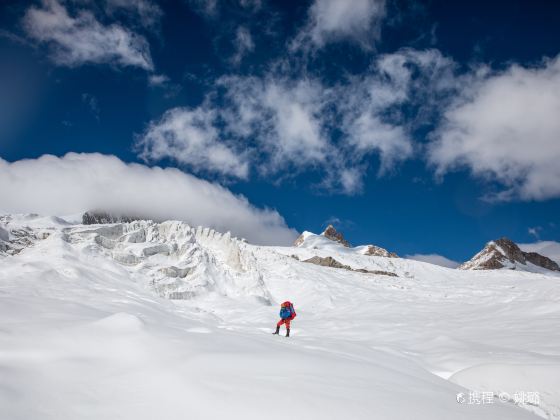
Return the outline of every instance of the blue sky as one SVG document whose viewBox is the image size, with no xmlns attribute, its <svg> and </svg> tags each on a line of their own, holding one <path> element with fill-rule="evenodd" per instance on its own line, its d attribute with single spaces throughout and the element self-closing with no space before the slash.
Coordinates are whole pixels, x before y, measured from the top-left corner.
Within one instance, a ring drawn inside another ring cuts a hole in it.
<svg viewBox="0 0 560 420">
<path fill-rule="evenodd" d="M 466 260 L 489 240 L 506 235 L 516 241 L 560 240 L 560 57 L 560 3 L 547 1 L 469 2 L 369 0 L 332 0 L 292 1 L 242 0 L 214 1 L 47 0 L 34 2 L 6 1 L 0 5 L 0 143 L 3 210 L 68 213 L 80 206 L 128 208 L 114 195 L 128 187 L 135 196 L 155 191 L 137 206 L 152 217 L 180 217 L 192 223 L 207 223 L 264 243 L 287 242 L 298 230 L 321 231 L 329 222 L 340 228 L 353 244 L 374 243 L 401 254 L 440 254 L 457 261 Z M 154 181 L 150 167 L 178 168 L 186 175 L 178 190 L 141 186 Z M 232 210 L 215 211 L 198 194 L 214 187 L 207 195 L 232 200 Z M 80 165 L 117 176 L 114 186 L 83 174 Z M 134 172 L 107 160 L 109 156 L 146 166 Z M 85 153 L 78 164 L 67 153 Z M 79 186 L 99 193 L 83 196 Z M 46 154 L 58 156 L 56 160 L 37 159 Z M 258 239 L 251 230 L 263 232 Z M 255 226 L 246 218 L 256 217 Z"/>
</svg>

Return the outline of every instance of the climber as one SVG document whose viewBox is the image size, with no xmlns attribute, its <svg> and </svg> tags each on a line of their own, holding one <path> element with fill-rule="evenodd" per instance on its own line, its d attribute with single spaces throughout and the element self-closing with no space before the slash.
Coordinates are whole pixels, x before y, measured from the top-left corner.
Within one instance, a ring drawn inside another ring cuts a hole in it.
<svg viewBox="0 0 560 420">
<path fill-rule="evenodd" d="M 292 320 L 296 317 L 296 313 L 294 307 L 292 303 L 288 301 L 281 304 L 280 316 L 281 320 L 277 324 L 276 330 L 273 334 L 277 335 L 279 333 L 281 325 L 284 324 L 286 325 L 286 337 L 289 337 L 290 331 L 290 324 Z"/>
</svg>

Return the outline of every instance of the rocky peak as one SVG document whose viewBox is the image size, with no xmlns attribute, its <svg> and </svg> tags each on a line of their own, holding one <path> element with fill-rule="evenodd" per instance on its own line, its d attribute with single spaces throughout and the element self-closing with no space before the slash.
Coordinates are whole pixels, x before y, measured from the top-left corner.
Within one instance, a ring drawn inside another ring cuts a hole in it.
<svg viewBox="0 0 560 420">
<path fill-rule="evenodd" d="M 548 258 L 537 253 L 532 252 L 528 253 L 521 250 L 517 244 L 507 238 L 504 237 L 497 240 L 487 243 L 485 247 L 470 260 L 458 267 L 459 269 L 468 270 L 486 270 L 506 268 L 513 269 L 522 268 L 526 267 L 528 262 L 537 266 L 554 271 L 560 271 L 558 264 Z"/>
<path fill-rule="evenodd" d="M 387 276 L 398 277 L 398 275 L 394 273 L 381 270 L 368 270 L 361 268 L 355 269 L 348 265 L 344 265 L 335 259 L 329 256 L 325 257 L 315 256 L 302 262 L 309 263 L 321 266 L 334 268 L 338 268 L 350 271 L 369 274 L 385 275 Z"/>
<path fill-rule="evenodd" d="M 328 225 L 328 226 L 325 230 L 321 235 L 331 240 L 339 243 L 346 247 L 351 247 L 350 243 L 346 241 L 343 235 L 335 229 L 332 225 Z"/>
<path fill-rule="evenodd" d="M 364 255 L 375 256 L 387 257 L 392 258 L 399 258 L 397 254 L 393 252 L 389 252 L 389 251 L 383 248 L 373 245 L 366 245 L 366 247 L 363 252 Z"/>
</svg>

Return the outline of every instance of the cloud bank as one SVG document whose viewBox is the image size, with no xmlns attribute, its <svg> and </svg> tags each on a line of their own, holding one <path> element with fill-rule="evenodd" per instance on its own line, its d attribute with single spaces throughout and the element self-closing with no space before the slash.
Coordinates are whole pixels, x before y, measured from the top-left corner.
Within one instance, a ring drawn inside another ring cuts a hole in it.
<svg viewBox="0 0 560 420">
<path fill-rule="evenodd" d="M 11 163 L 0 159 L 0 196 L 3 211 L 14 213 L 26 213 L 31 212 L 49 215 L 61 215 L 77 213 L 90 209 L 102 209 L 112 212 L 133 214 L 158 220 L 172 219 L 183 220 L 194 226 L 208 226 L 224 232 L 230 230 L 233 235 L 245 238 L 252 243 L 290 245 L 298 234 L 292 229 L 288 228 L 283 218 L 276 211 L 256 208 L 243 196 L 234 194 L 219 185 L 205 181 L 171 168 L 164 169 L 136 164 L 127 164 L 113 156 L 97 154 L 82 154 L 70 153 L 62 157 L 45 155 L 37 159 L 22 160 Z"/>
</svg>

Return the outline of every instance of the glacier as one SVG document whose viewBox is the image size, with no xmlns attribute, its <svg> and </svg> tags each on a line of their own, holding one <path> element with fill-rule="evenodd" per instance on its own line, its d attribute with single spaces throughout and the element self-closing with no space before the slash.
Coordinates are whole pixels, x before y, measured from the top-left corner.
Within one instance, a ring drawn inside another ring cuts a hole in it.
<svg viewBox="0 0 560 420">
<path fill-rule="evenodd" d="M 560 317 L 560 277 L 556 274 L 507 271 L 461 271 L 403 258 L 370 256 L 309 233 L 309 246 L 293 247 L 256 246 L 227 234 L 177 221 L 158 223 L 147 221 L 84 226 L 53 217 L 33 215 L 5 215 L 0 217 L 0 410 L 3 418 L 16 420 L 113 419 L 279 419 L 288 416 L 300 419 L 560 419 L 560 337 L 557 333 Z M 299 315 L 292 323 L 292 338 L 271 336 L 281 301 L 292 300 Z M 395 277 L 307 264 L 302 261 L 314 257 L 331 257 L 354 270 L 394 272 Z M 474 392 L 493 392 L 492 403 L 458 402 L 458 396 Z M 518 402 L 513 396 L 519 392 L 539 392 L 539 404 Z"/>
</svg>

